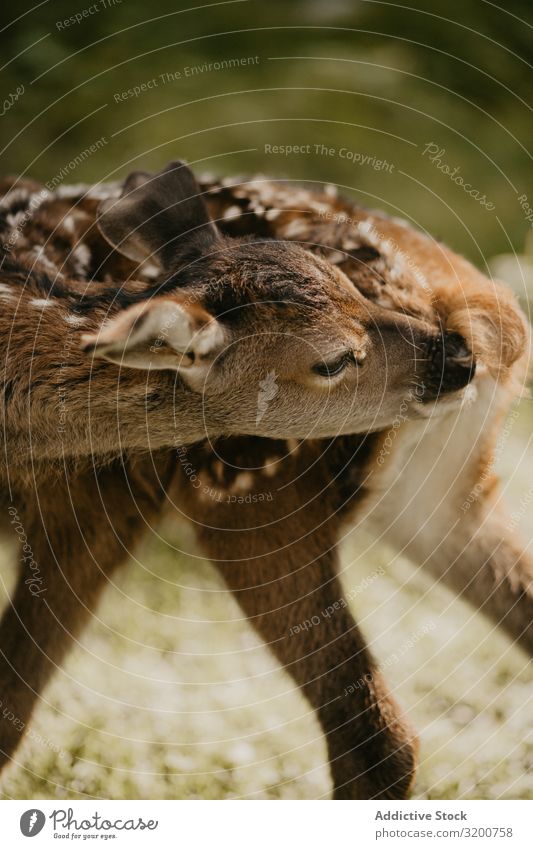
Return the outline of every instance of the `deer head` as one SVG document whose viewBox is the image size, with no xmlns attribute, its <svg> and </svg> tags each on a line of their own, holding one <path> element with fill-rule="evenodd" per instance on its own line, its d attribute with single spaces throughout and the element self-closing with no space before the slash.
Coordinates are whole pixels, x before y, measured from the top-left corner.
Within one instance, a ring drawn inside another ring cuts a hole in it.
<svg viewBox="0 0 533 849">
<path fill-rule="evenodd" d="M 150 262 L 157 266 L 160 278 L 149 294 L 136 295 L 96 333 L 84 335 L 85 351 L 126 368 L 175 371 L 189 390 L 202 396 L 206 425 L 222 433 L 250 433 L 274 437 L 330 436 L 379 429 L 392 423 L 401 405 L 433 400 L 442 392 L 458 391 L 468 383 L 475 371 L 471 354 L 457 334 L 445 334 L 429 323 L 381 308 L 364 298 L 340 270 L 295 244 L 270 240 L 231 238 L 222 235 L 210 219 L 194 176 L 184 164 L 176 161 L 155 176 L 139 172 L 127 179 L 121 198 L 102 202 L 97 219 L 100 231 L 113 248 L 138 263 Z"/>
</svg>

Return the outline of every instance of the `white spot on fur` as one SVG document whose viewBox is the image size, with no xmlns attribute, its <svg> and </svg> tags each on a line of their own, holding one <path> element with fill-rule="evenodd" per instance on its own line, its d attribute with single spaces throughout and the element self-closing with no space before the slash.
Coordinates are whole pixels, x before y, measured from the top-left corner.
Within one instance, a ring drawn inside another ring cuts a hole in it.
<svg viewBox="0 0 533 849">
<path fill-rule="evenodd" d="M 144 277 L 150 280 L 154 280 L 158 277 L 160 273 L 160 268 L 154 263 L 149 261 L 145 261 L 141 266 L 142 273 Z"/>
<path fill-rule="evenodd" d="M 360 246 L 360 242 L 350 237 L 342 240 L 342 248 L 345 250 L 352 250 L 356 249 Z"/>
<path fill-rule="evenodd" d="M 48 308 L 54 306 L 56 302 L 52 301 L 54 300 L 48 299 L 35 298 L 30 300 L 31 305 L 41 309 Z"/>
<path fill-rule="evenodd" d="M 269 477 L 273 477 L 276 473 L 278 465 L 281 459 L 279 456 L 275 456 L 268 459 L 265 463 L 262 468 L 262 472 L 265 476 Z"/>
<path fill-rule="evenodd" d="M 45 254 L 44 246 L 34 247 L 29 253 L 31 257 L 35 257 L 35 259 L 49 275 L 56 277 L 59 276 L 57 268 L 51 260 Z"/>
<path fill-rule="evenodd" d="M 75 229 L 74 218 L 72 215 L 68 215 L 63 219 L 62 224 L 65 231 L 70 234 L 73 234 Z"/>
<path fill-rule="evenodd" d="M 29 194 L 27 189 L 19 188 L 9 190 L 0 201 L 0 209 L 5 210 L 9 210 L 11 206 L 23 204 L 29 200 Z"/>
<path fill-rule="evenodd" d="M 410 229 L 411 227 L 410 223 L 405 219 L 400 217 L 392 216 L 391 221 L 400 226 L 405 228 Z"/>
<path fill-rule="evenodd" d="M 16 299 L 13 291 L 10 286 L 6 284 L 0 283 L 0 298 L 6 301 L 12 301 Z"/>
<path fill-rule="evenodd" d="M 224 210 L 223 217 L 225 219 L 233 219 L 238 218 L 241 214 L 241 210 L 239 206 L 233 205 Z"/>
<path fill-rule="evenodd" d="M 83 317 L 70 313 L 65 316 L 66 323 L 72 326 L 77 327 L 81 326 L 85 320 Z"/>
<path fill-rule="evenodd" d="M 6 215 L 6 224 L 13 230 L 17 230 L 29 220 L 27 208 L 15 214 L 10 213 Z"/>
<path fill-rule="evenodd" d="M 307 231 L 307 224 L 300 219 L 294 219 L 285 226 L 283 230 L 283 236 L 288 239 L 302 235 L 304 235 Z"/>
<path fill-rule="evenodd" d="M 60 186 L 54 192 L 58 198 L 69 199 L 73 199 L 79 197 L 84 197 L 96 199 L 105 199 L 109 197 L 119 197 L 122 190 L 122 184 L 119 182 L 110 182 L 95 185 L 87 184 L 79 184 Z"/>
<path fill-rule="evenodd" d="M 334 250 L 336 251 L 331 251 L 326 254 L 326 259 L 333 264 L 337 264 L 342 262 L 346 259 L 346 255 L 340 251 Z"/>
<path fill-rule="evenodd" d="M 71 252 L 71 257 L 73 265 L 74 275 L 81 277 L 85 277 L 87 274 L 89 269 L 91 258 L 91 252 L 87 245 L 81 243 Z"/>
<path fill-rule="evenodd" d="M 330 205 L 323 203 L 317 201 L 309 200 L 308 203 L 310 209 L 317 212 L 322 215 L 327 214 L 330 210 Z"/>
<path fill-rule="evenodd" d="M 254 482 L 254 478 L 251 472 L 246 471 L 238 474 L 236 477 L 231 489 L 234 492 L 248 492 L 252 489 Z"/>
</svg>

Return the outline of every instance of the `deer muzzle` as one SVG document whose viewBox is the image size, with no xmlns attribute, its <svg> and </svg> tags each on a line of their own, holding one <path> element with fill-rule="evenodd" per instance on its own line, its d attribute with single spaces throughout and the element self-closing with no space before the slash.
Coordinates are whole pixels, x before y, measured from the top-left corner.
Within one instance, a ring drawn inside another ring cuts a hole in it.
<svg viewBox="0 0 533 849">
<path fill-rule="evenodd" d="M 475 375 L 476 365 L 474 358 L 465 341 L 460 335 L 454 332 L 446 332 L 431 341 L 428 356 L 428 367 L 424 381 L 424 400 L 434 400 L 445 394 L 457 391 L 468 385 Z"/>
</svg>

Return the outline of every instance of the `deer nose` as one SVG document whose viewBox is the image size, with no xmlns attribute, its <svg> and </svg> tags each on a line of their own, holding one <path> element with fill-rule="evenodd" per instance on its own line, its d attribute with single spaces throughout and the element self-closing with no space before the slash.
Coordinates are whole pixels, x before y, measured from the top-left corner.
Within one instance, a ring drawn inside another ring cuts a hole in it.
<svg viewBox="0 0 533 849">
<path fill-rule="evenodd" d="M 424 395 L 429 399 L 434 399 L 443 394 L 456 391 L 466 386 L 474 377 L 476 366 L 474 358 L 465 341 L 457 332 L 446 332 L 433 341 L 429 357 L 429 367 L 426 379 L 426 385 L 427 391 Z"/>
</svg>

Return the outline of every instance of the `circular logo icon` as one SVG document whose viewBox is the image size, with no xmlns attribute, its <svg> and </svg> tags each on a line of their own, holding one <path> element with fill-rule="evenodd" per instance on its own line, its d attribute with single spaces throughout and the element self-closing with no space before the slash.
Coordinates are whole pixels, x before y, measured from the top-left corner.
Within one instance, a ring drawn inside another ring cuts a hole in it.
<svg viewBox="0 0 533 849">
<path fill-rule="evenodd" d="M 45 814 L 40 809 L 30 809 L 23 813 L 20 819 L 20 829 L 23 835 L 27 837 L 32 837 L 38 834 L 44 827 L 46 820 Z"/>
</svg>

